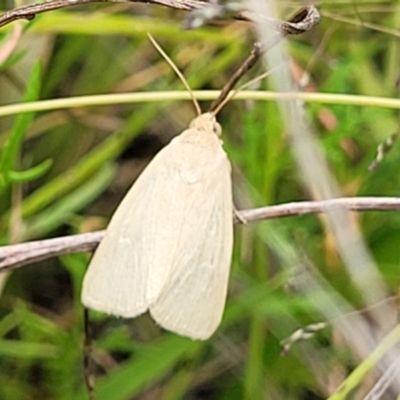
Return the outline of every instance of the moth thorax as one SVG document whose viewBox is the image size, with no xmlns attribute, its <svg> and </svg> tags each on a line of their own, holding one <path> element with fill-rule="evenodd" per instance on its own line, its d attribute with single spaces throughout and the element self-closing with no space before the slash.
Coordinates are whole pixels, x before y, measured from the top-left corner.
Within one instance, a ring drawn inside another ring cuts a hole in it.
<svg viewBox="0 0 400 400">
<path fill-rule="evenodd" d="M 220 124 L 216 121 L 216 119 L 214 115 L 210 113 L 205 113 L 197 117 L 191 122 L 190 127 L 191 128 L 201 131 L 203 131 L 206 133 L 212 133 L 218 136 L 220 136 L 222 131 Z"/>
</svg>

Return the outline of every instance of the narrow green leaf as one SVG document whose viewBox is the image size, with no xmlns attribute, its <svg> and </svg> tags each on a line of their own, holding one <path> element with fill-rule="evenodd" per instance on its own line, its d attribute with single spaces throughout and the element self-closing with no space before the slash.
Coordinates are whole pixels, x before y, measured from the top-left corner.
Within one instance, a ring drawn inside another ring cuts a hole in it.
<svg viewBox="0 0 400 400">
<path fill-rule="evenodd" d="M 31 343 L 12 340 L 0 340 L 0 355 L 2 356 L 22 358 L 26 359 L 29 358 L 52 358 L 56 356 L 56 347 L 52 345 L 40 343 Z"/>
<path fill-rule="evenodd" d="M 34 117 L 34 113 L 25 113 L 17 116 L 9 137 L 4 146 L 0 159 L 0 173 L 6 185 L 10 182 L 9 173 L 15 167 L 15 163 L 19 150 L 24 138 L 24 136 L 28 128 Z M 39 61 L 35 66 L 28 81 L 26 92 L 24 98 L 24 102 L 30 102 L 38 99 L 40 88 L 40 76 L 41 70 Z"/>
<path fill-rule="evenodd" d="M 361 362 L 355 369 L 342 383 L 339 387 L 327 400 L 344 400 L 349 399 L 351 394 L 355 389 L 355 388 L 361 384 L 372 369 L 377 366 L 379 362 L 388 352 L 392 348 L 400 343 L 400 326 L 398 323 L 390 333 L 379 342 L 377 346 L 366 359 Z"/>
<path fill-rule="evenodd" d="M 71 216 L 89 204 L 101 194 L 109 185 L 111 181 L 115 176 L 116 168 L 110 164 L 107 164 L 102 168 L 90 179 L 71 193 L 65 196 L 53 205 L 49 207 L 41 213 L 37 215 L 31 220 L 27 222 L 27 227 L 24 236 L 25 240 L 41 236 L 55 229 L 66 222 Z"/>
<path fill-rule="evenodd" d="M 10 171 L 8 176 L 11 182 L 20 183 L 29 181 L 37 179 L 45 174 L 49 170 L 53 163 L 52 159 L 48 159 L 37 165 L 27 170 L 21 171 Z"/>
<path fill-rule="evenodd" d="M 134 397 L 148 384 L 163 377 L 179 361 L 193 354 L 203 343 L 174 335 L 169 335 L 159 340 L 158 343 L 147 346 L 141 354 L 124 364 L 110 376 L 103 379 L 99 380 L 96 391 L 98 400 L 126 400 Z M 78 399 L 85 399 L 85 395 L 81 394 Z"/>
<path fill-rule="evenodd" d="M 117 132 L 101 143 L 74 166 L 37 190 L 23 202 L 22 207 L 23 217 L 26 218 L 37 212 L 72 190 L 89 178 L 105 163 L 117 157 L 131 140 L 136 136 L 149 120 L 157 111 L 157 106 L 152 104 L 147 107 L 141 112 L 133 114 L 131 118 L 127 121 L 125 126 L 121 131 Z"/>
<path fill-rule="evenodd" d="M 11 54 L 0 66 L 0 71 L 4 71 L 9 68 L 10 68 L 20 61 L 23 58 L 27 52 L 26 50 L 22 50 Z"/>
<path fill-rule="evenodd" d="M 0 321 L 0 337 L 4 336 L 18 325 L 19 321 L 14 312 L 11 312 L 3 317 Z"/>
</svg>

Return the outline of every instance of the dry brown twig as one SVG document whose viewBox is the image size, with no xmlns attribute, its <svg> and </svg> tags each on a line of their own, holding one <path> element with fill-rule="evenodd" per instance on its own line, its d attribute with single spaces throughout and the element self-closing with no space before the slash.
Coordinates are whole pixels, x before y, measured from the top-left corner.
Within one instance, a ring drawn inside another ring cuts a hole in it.
<svg viewBox="0 0 400 400">
<path fill-rule="evenodd" d="M 209 4 L 211 3 L 198 0 L 51 0 L 41 3 L 31 4 L 13 9 L 6 12 L 0 16 L 0 28 L 12 22 L 20 19 L 24 19 L 29 21 L 34 19 L 36 15 L 47 12 L 74 6 L 96 3 L 143 3 L 163 6 L 188 12 L 202 9 L 206 9 L 214 5 L 218 6 L 218 4 Z M 303 10 L 295 15 L 301 19 L 292 18 L 290 21 L 282 21 L 266 16 L 261 16 L 245 10 L 235 12 L 230 18 L 241 20 L 252 22 L 256 22 L 260 21 L 273 29 L 280 31 L 283 35 L 290 34 L 299 34 L 305 31 L 310 23 L 309 18 L 314 19 L 319 14 L 315 7 L 306 7 L 306 9 L 313 9 L 311 13 Z M 309 14 L 308 18 L 305 18 L 304 13 Z M 220 8 L 222 14 L 225 8 Z M 216 17 L 224 16 L 216 14 Z"/>
<path fill-rule="evenodd" d="M 249 222 L 275 218 L 329 212 L 339 208 L 343 208 L 350 211 L 391 211 L 400 210 L 400 198 L 386 197 L 356 197 L 352 198 L 338 198 L 320 201 L 311 201 L 297 202 L 240 211 L 238 213 L 240 217 Z M 104 231 L 97 231 L 89 233 L 80 234 L 57 238 L 30 242 L 7 246 L 0 247 L 0 271 L 10 270 L 21 266 L 59 255 L 94 250 L 104 235 Z"/>
<path fill-rule="evenodd" d="M 173 0 L 96 0 L 51 0 L 40 3 L 30 4 L 10 10 L 0 16 L 0 28 L 12 22 L 20 19 L 24 19 L 29 21 L 34 19 L 36 15 L 50 11 L 81 5 L 85 5 L 95 3 L 144 3 L 164 6 L 180 10 L 189 11 L 195 10 L 206 6 L 208 3 L 197 0 L 181 0 L 179 1 Z"/>
<path fill-rule="evenodd" d="M 287 21 L 274 20 L 275 22 L 275 27 L 279 32 L 267 43 L 255 43 L 252 52 L 233 75 L 221 91 L 219 97 L 211 104 L 209 112 L 212 112 L 219 108 L 240 79 L 261 59 L 264 54 L 274 46 L 283 38 L 288 35 L 292 34 L 296 35 L 307 32 L 320 22 L 320 15 L 317 9 L 313 6 L 309 6 L 299 10 L 296 14 Z M 256 17 L 249 13 L 247 13 L 248 19 L 256 21 Z M 258 17 L 263 23 L 266 17 L 262 16 Z"/>
</svg>

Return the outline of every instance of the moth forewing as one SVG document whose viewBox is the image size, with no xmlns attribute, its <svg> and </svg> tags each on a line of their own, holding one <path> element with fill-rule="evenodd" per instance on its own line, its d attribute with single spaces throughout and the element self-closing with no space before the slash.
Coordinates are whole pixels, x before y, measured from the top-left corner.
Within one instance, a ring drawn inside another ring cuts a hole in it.
<svg viewBox="0 0 400 400">
<path fill-rule="evenodd" d="M 143 172 L 129 191 L 115 212 L 107 229 L 105 236 L 99 245 L 92 259 L 83 282 L 82 301 L 85 306 L 114 315 L 124 317 L 135 317 L 148 309 L 149 301 L 157 296 L 169 271 L 170 261 L 172 254 L 168 251 L 174 247 L 174 238 L 165 231 L 160 230 L 159 223 L 168 223 L 164 219 L 169 218 L 169 229 L 176 229 L 179 224 L 180 212 L 173 205 L 177 182 L 171 169 L 162 167 L 167 163 L 179 156 L 172 141 L 153 160 Z M 161 267 L 158 275 L 152 278 L 151 290 L 148 289 L 149 281 L 153 269 L 159 263 Z M 169 212 L 165 213 L 165 208 L 170 208 Z"/>
<path fill-rule="evenodd" d="M 191 194 L 193 207 L 186 221 L 185 229 L 182 233 L 180 251 L 177 255 L 169 277 L 160 295 L 154 303 L 150 305 L 150 312 L 154 319 L 164 328 L 195 339 L 208 339 L 216 330 L 221 320 L 226 299 L 233 241 L 232 206 L 230 167 L 228 160 L 224 162 L 213 164 L 214 169 L 209 177 L 202 184 L 203 196 L 197 190 Z"/>
<path fill-rule="evenodd" d="M 233 242 L 232 199 L 230 165 L 219 138 L 220 128 L 211 114 L 206 113 L 193 120 L 189 128 L 176 138 L 157 155 L 132 187 L 113 216 L 104 238 L 97 249 L 83 282 L 82 301 L 87 307 L 122 317 L 134 317 L 149 309 L 155 321 L 168 330 L 197 339 L 206 339 L 215 331 L 221 319 L 225 302 Z"/>
</svg>

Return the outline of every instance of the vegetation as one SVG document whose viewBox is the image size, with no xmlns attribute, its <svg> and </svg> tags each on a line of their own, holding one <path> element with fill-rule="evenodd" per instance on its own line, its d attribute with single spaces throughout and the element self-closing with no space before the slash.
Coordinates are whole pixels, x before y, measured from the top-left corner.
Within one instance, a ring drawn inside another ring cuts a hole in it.
<svg viewBox="0 0 400 400">
<path fill-rule="evenodd" d="M 194 109 L 174 72 L 155 50 L 145 34 L 150 32 L 183 72 L 193 90 L 220 89 L 250 52 L 256 35 L 250 23 L 229 20 L 186 31 L 180 30 L 185 13 L 146 4 L 113 3 L 71 8 L 38 15 L 32 22 L 15 22 L 0 29 L 0 240 L 2 245 L 104 229 L 117 204 L 154 154 L 195 117 Z M 325 216 L 300 216 L 236 226 L 229 294 L 224 319 L 218 332 L 207 342 L 194 341 L 160 330 L 148 315 L 130 321 L 90 312 L 96 366 L 96 391 L 98 400 L 149 399 L 288 399 L 364 399 L 380 379 L 377 366 L 384 353 L 398 356 L 392 348 L 400 339 L 394 320 L 399 280 L 400 214 L 394 211 L 352 214 L 352 224 L 358 226 L 379 274 L 371 280 L 364 257 L 349 263 Z M 371 101 L 358 106 L 349 95 L 398 98 L 400 3 L 394 0 L 321 0 L 318 6 L 323 20 L 313 31 L 288 39 L 292 74 L 299 84 L 304 72 L 311 78 L 305 90 L 321 94 L 305 105 L 326 160 L 343 196 L 398 196 L 400 184 L 398 169 L 400 148 L 396 143 L 375 171 L 369 171 L 378 144 L 397 131 L 399 102 L 387 108 Z M 50 259 L 1 275 L 3 290 L 0 302 L 0 399 L 86 399 L 83 354 L 84 334 L 80 287 L 91 254 L 79 253 Z M 255 100 L 232 100 L 219 114 L 225 148 L 233 165 L 234 195 L 238 209 L 313 199 L 295 160 L 292 143 L 276 102 Z M 329 324 L 305 340 L 297 341 L 283 355 L 281 344 L 297 330 L 324 320 Z M 44 106 L 47 99 L 60 99 L 56 108 L 26 113 L 27 102 L 37 101 Z M 287 18 L 303 4 L 299 2 L 279 2 L 279 16 Z M 81 105 L 81 96 L 109 94 L 98 103 Z M 383 394 L 372 398 L 395 399 L 399 392 L 399 382 Z M 120 93 L 137 93 L 135 102 L 120 101 Z M 379 328 L 373 347 L 367 347 L 368 338 Z M 242 81 L 265 71 L 261 64 Z M 268 79 L 258 84 L 260 89 L 272 90 Z M 325 93 L 341 94 L 332 105 Z M 182 100 L 170 100 L 172 91 L 179 91 Z M 4 11 L 18 5 L 0 3 Z M 15 48 L 7 55 L 6 47 L 15 42 Z M 335 393 L 342 381 L 345 389 Z"/>
</svg>

